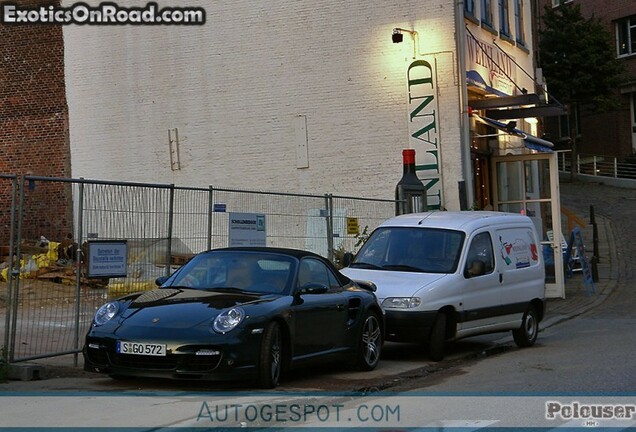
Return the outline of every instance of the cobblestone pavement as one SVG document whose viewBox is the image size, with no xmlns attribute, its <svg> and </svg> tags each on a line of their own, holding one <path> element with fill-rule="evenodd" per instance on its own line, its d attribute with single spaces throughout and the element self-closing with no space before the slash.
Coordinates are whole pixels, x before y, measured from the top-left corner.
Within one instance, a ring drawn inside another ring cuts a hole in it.
<svg viewBox="0 0 636 432">
<path fill-rule="evenodd" d="M 598 244 L 599 254 L 598 273 L 599 279 L 595 286 L 595 293 L 589 296 L 580 273 L 566 279 L 565 299 L 556 299 L 548 302 L 548 311 L 544 327 L 588 311 L 612 296 L 613 300 L 612 304 L 620 308 L 636 306 L 636 287 L 633 283 L 636 265 L 636 237 L 634 231 L 636 216 L 636 189 L 620 188 L 597 183 L 579 182 L 571 183 L 562 181 L 560 188 L 562 206 L 572 211 L 589 224 L 581 229 L 588 254 L 591 258 L 593 246 L 592 228 L 590 223 L 590 207 L 593 206 L 598 228 Z M 564 223 L 563 232 L 566 233 L 567 228 Z"/>
</svg>

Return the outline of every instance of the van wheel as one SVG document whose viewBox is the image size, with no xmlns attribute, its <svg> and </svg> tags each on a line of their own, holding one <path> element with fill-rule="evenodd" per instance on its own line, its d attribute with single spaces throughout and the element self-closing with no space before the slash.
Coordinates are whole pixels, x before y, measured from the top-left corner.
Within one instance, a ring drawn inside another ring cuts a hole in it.
<svg viewBox="0 0 636 432">
<path fill-rule="evenodd" d="M 429 356 L 432 361 L 440 361 L 444 358 L 446 341 L 446 314 L 439 312 L 432 327 L 429 340 Z"/>
<path fill-rule="evenodd" d="M 538 335 L 538 329 L 539 322 L 537 318 L 537 314 L 534 306 L 530 305 L 524 314 L 521 327 L 518 329 L 512 331 L 515 343 L 520 347 L 528 347 L 534 345 Z"/>
</svg>

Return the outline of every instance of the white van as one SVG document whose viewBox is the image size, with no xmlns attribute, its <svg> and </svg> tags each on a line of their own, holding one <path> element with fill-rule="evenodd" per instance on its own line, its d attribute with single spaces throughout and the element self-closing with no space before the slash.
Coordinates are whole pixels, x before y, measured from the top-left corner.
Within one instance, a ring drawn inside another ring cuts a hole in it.
<svg viewBox="0 0 636 432">
<path fill-rule="evenodd" d="M 377 287 L 376 295 L 386 312 L 386 341 L 428 343 L 429 357 L 436 361 L 442 360 L 446 342 L 474 335 L 511 330 L 517 346 L 531 346 L 536 341 L 539 323 L 543 317 L 545 309 L 545 272 L 536 231 L 532 219 L 519 214 L 477 211 L 447 212 L 440 211 L 397 216 L 382 223 L 371 235 L 349 265 L 341 271 L 353 280 L 372 281 Z"/>
</svg>

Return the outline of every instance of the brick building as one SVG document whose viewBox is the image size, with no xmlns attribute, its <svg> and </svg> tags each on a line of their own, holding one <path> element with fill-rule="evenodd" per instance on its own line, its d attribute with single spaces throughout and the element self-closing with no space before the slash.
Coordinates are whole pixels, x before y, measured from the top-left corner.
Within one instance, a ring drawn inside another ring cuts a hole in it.
<svg viewBox="0 0 636 432">
<path fill-rule="evenodd" d="M 60 26 L 25 25 L 15 26 L 1 24 L 0 29 L 0 128 L 0 174 L 63 177 L 70 177 L 71 173 L 68 134 L 68 109 L 66 101 L 63 32 Z M 63 238 L 71 230 L 72 222 L 69 189 L 63 185 L 46 185 L 32 182 L 25 190 L 24 199 L 28 204 L 25 211 L 29 222 L 23 226 L 25 238 L 38 239 L 43 235 L 52 238 Z M 12 186 L 10 181 L 5 179 L 0 182 L 0 193 L 5 204 L 0 217 L 0 222 L 5 229 L 0 242 L 7 244 L 6 238 L 10 221 L 10 205 L 12 197 Z M 27 6 L 50 5 L 51 1 L 20 1 L 21 5 Z"/>
<path fill-rule="evenodd" d="M 627 72 L 623 83 L 615 90 L 621 106 L 616 110 L 601 113 L 585 107 L 581 108 L 578 126 L 577 148 L 580 154 L 618 157 L 622 159 L 636 154 L 636 3 L 632 0 L 540 0 L 540 13 L 544 7 L 566 7 L 579 4 L 583 17 L 596 17 L 604 23 L 615 41 L 615 56 L 625 63 Z M 565 141 L 569 134 L 564 119 L 552 118 L 546 120 L 546 129 L 555 141 Z"/>
</svg>

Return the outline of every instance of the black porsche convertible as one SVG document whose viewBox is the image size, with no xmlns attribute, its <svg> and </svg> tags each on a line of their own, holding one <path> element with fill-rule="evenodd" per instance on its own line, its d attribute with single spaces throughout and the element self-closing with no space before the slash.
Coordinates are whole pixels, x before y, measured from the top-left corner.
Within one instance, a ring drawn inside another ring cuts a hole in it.
<svg viewBox="0 0 636 432">
<path fill-rule="evenodd" d="M 373 370 L 378 363 L 383 342 L 384 316 L 373 292 L 373 285 L 350 280 L 336 269 L 330 261 L 314 253 L 292 249 L 237 247 L 212 250 L 198 254 L 172 274 L 157 280 L 158 289 L 129 295 L 107 303 L 99 308 L 86 338 L 84 349 L 84 370 L 106 373 L 114 377 L 133 376 L 221 380 L 244 378 L 255 379 L 260 387 L 271 388 L 279 384 L 282 374 L 288 369 L 310 361 L 345 361 L 358 370 Z"/>
</svg>

